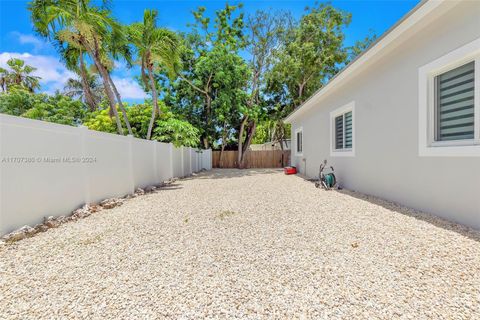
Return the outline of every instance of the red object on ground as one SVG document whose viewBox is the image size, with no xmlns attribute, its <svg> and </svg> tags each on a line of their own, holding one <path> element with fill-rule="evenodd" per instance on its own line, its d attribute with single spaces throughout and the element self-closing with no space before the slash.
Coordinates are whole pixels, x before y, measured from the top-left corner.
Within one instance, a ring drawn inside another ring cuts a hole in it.
<svg viewBox="0 0 480 320">
<path fill-rule="evenodd" d="M 296 168 L 296 167 L 291 166 L 289 167 L 285 167 L 284 169 L 284 173 L 287 175 L 295 174 L 297 173 Z"/>
</svg>

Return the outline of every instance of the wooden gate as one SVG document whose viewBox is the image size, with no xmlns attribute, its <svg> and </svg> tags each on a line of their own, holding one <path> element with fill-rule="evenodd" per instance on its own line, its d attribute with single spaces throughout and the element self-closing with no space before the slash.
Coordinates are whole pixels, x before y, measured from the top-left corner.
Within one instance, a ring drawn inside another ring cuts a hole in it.
<svg viewBox="0 0 480 320">
<path fill-rule="evenodd" d="M 281 150 L 263 150 L 261 151 L 248 151 L 245 160 L 245 168 L 282 168 L 290 164 L 290 150 L 283 151 Z M 215 168 L 237 168 L 238 164 L 237 159 L 238 155 L 238 151 L 223 151 L 223 163 L 220 163 L 220 151 L 212 151 L 212 166 Z"/>
</svg>

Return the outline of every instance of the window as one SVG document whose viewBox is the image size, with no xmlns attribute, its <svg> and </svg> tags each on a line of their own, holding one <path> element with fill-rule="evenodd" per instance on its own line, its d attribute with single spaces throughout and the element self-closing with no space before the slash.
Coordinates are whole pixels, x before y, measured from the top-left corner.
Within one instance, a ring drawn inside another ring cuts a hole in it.
<svg viewBox="0 0 480 320">
<path fill-rule="evenodd" d="M 435 79 L 435 115 L 436 119 L 435 124 L 435 141 L 463 140 L 470 139 L 474 139 L 474 74 L 475 76 L 474 60 L 464 65 L 436 76 Z"/>
<path fill-rule="evenodd" d="M 335 120 L 335 150 L 339 150 L 350 149 L 352 148 L 352 111 L 350 111 L 336 117 Z"/>
<path fill-rule="evenodd" d="M 354 156 L 354 101 L 330 113 L 331 125 L 331 156 Z"/>
<path fill-rule="evenodd" d="M 297 156 L 301 156 L 303 153 L 303 130 L 304 129 L 300 128 L 296 130 L 295 129 L 296 143 L 296 154 Z"/>
<path fill-rule="evenodd" d="M 424 66 L 419 69 L 419 156 L 480 156 L 480 38 L 470 43 L 453 51 L 442 57 Z"/>
</svg>

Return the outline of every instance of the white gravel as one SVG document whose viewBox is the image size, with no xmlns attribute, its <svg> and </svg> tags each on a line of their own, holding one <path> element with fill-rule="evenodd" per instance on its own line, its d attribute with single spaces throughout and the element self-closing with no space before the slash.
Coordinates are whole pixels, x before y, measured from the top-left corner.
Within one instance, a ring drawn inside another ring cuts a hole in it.
<svg viewBox="0 0 480 320">
<path fill-rule="evenodd" d="M 123 206 L 103 211 L 11 245 L 0 246 L 0 319 L 58 319 L 62 318 L 115 319 L 179 318 L 184 319 L 213 318 L 266 318 L 289 319 L 296 318 L 355 319 L 475 319 L 480 317 L 480 237 L 478 232 L 378 200 L 349 192 L 323 191 L 297 176 L 286 176 L 275 170 L 218 170 L 180 181 L 160 191 L 127 201 Z"/>
</svg>

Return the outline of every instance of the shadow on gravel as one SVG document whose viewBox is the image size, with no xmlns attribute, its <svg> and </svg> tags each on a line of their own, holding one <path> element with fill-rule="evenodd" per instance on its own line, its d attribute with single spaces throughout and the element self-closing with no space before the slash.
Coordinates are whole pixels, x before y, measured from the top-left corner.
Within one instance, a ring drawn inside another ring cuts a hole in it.
<svg viewBox="0 0 480 320">
<path fill-rule="evenodd" d="M 181 180 L 202 179 L 226 179 L 243 177 L 260 175 L 276 173 L 282 172 L 283 169 L 278 169 L 274 168 L 270 169 L 223 169 L 215 168 L 210 171 L 206 171 L 183 179 Z"/>
<path fill-rule="evenodd" d="M 159 191 L 163 191 L 174 190 L 183 189 L 183 186 L 180 184 L 176 183 L 172 183 L 170 184 L 169 184 L 162 186 L 157 189 Z"/>
<path fill-rule="evenodd" d="M 344 189 L 335 191 L 355 198 L 361 200 L 377 205 L 394 212 L 398 213 L 432 224 L 433 226 L 457 233 L 461 235 L 477 242 L 480 242 L 480 231 L 474 229 L 442 218 L 429 213 L 423 212 L 403 206 L 399 204 L 376 197 Z"/>
<path fill-rule="evenodd" d="M 454 232 L 477 242 L 480 242 L 480 231 L 464 225 L 453 222 L 432 214 L 420 211 L 380 198 L 373 196 L 360 193 L 360 192 L 344 189 L 340 190 L 333 190 L 328 192 L 336 192 L 356 198 L 382 207 L 391 211 L 405 215 L 431 224 L 439 228 Z M 311 182 L 313 188 L 315 188 L 314 183 L 319 179 L 311 179 L 298 175 L 306 181 Z"/>
</svg>

